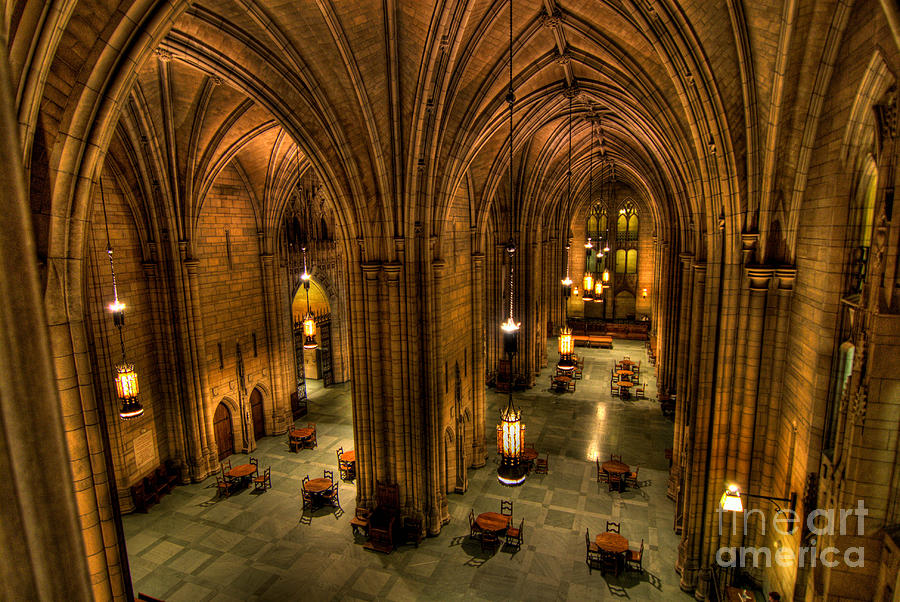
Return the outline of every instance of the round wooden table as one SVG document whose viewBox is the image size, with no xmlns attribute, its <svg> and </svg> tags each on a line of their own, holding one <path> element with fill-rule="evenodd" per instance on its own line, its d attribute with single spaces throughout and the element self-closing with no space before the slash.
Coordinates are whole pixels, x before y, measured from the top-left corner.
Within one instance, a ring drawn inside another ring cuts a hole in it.
<svg viewBox="0 0 900 602">
<path fill-rule="evenodd" d="M 622 554 L 628 550 L 628 540 L 619 534 L 610 532 L 604 532 L 606 533 L 601 533 L 596 536 L 596 544 L 600 549 L 611 553 Z"/>
<path fill-rule="evenodd" d="M 611 461 L 604 462 L 601 466 L 604 472 L 610 473 L 621 474 L 627 474 L 630 470 L 628 465 L 622 462 L 615 460 L 609 460 Z"/>
<path fill-rule="evenodd" d="M 631 370 L 625 369 L 621 369 L 616 371 L 617 375 L 622 376 L 633 376 L 634 372 Z"/>
<path fill-rule="evenodd" d="M 330 488 L 333 484 L 331 479 L 322 477 L 322 478 L 311 479 L 304 484 L 304 489 L 309 492 L 314 494 L 318 494 L 323 492 Z"/>
<path fill-rule="evenodd" d="M 527 447 L 521 452 L 521 458 L 523 461 L 530 462 L 534 461 L 537 457 L 538 453 L 536 449 Z"/>
<path fill-rule="evenodd" d="M 291 430 L 290 436 L 294 438 L 303 439 L 310 437 L 313 433 L 314 429 L 307 427 L 297 428 Z"/>
<path fill-rule="evenodd" d="M 629 389 L 634 386 L 633 382 L 626 380 L 619 380 L 617 384 L 620 388 L 620 393 L 630 396 L 630 392 Z"/>
<path fill-rule="evenodd" d="M 486 512 L 478 515 L 475 521 L 479 528 L 484 531 L 495 532 L 503 531 L 508 527 L 510 517 L 505 515 L 494 512 Z"/>
<path fill-rule="evenodd" d="M 224 474 L 229 478 L 241 478 L 248 477 L 257 471 L 257 466 L 253 464 L 243 464 L 234 467 Z"/>
<path fill-rule="evenodd" d="M 339 458 L 341 462 L 354 463 L 355 461 L 355 450 L 350 450 L 341 454 Z"/>
</svg>

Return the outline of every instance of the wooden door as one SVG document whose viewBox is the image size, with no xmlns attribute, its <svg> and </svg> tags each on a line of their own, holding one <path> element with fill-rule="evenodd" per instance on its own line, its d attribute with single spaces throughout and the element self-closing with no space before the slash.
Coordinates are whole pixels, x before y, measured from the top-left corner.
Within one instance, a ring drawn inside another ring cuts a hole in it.
<svg viewBox="0 0 900 602">
<path fill-rule="evenodd" d="M 254 388 L 250 398 L 251 413 L 255 440 L 259 440 L 265 436 L 263 405 L 262 395 L 258 388 Z"/>
<path fill-rule="evenodd" d="M 218 459 L 221 461 L 234 453 L 234 443 L 232 421 L 230 412 L 224 403 L 220 403 L 215 411 L 214 420 L 214 430 L 216 442 L 218 450 Z"/>
</svg>

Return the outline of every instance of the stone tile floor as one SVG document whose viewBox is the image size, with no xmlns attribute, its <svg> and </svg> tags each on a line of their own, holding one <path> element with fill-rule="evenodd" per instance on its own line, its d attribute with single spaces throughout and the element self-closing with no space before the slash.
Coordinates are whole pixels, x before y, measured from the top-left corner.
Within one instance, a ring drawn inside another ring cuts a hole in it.
<svg viewBox="0 0 900 602">
<path fill-rule="evenodd" d="M 404 546 L 387 555 L 366 550 L 353 537 L 349 524 L 355 508 L 355 486 L 341 482 L 342 513 L 322 508 L 303 521 L 299 492 L 303 475 L 317 476 L 325 469 L 336 470 L 335 448 L 353 448 L 349 383 L 325 389 L 311 383 L 309 420 L 318 424 L 318 449 L 289 453 L 284 435 L 264 438 L 253 455 L 272 468 L 273 487 L 263 495 L 247 490 L 217 501 L 214 479 L 176 488 L 146 514 L 135 513 L 123 517 L 134 589 L 168 601 L 242 600 L 582 600 L 586 599 L 689 600 L 679 589 L 674 564 L 678 539 L 672 530 L 673 503 L 665 497 L 667 465 L 663 450 L 671 446 L 673 426 L 659 411 L 650 367 L 641 342 L 615 341 L 615 349 L 577 349 L 586 358 L 584 374 L 574 393 L 550 393 L 547 367 L 543 370 L 534 389 L 513 394 L 522 411 L 528 440 L 542 453 L 550 452 L 549 475 L 530 475 L 523 486 L 508 489 L 496 480 L 497 457 L 492 439 L 500 407 L 506 403 L 507 395 L 487 392 L 488 462 L 484 468 L 469 471 L 469 491 L 448 496 L 451 520 L 437 537 L 427 538 L 418 547 Z M 635 547 L 645 540 L 644 572 L 605 577 L 598 571 L 589 572 L 585 563 L 584 532 L 589 529 L 592 536 L 605 529 L 607 520 L 621 521 L 621 532 Z M 525 543 L 518 553 L 503 547 L 494 553 L 482 552 L 479 542 L 468 539 L 467 512 L 498 511 L 501 498 L 514 500 L 514 517 L 525 519 Z M 649 383 L 647 400 L 623 401 L 610 395 L 609 374 L 614 360 L 626 355 L 641 362 Z M 596 481 L 595 457 L 607 459 L 610 453 L 621 453 L 626 464 L 639 467 L 643 488 L 613 494 Z M 554 339 L 548 353 L 552 367 L 557 359 Z M 233 466 L 247 461 L 243 454 L 232 455 Z"/>
</svg>

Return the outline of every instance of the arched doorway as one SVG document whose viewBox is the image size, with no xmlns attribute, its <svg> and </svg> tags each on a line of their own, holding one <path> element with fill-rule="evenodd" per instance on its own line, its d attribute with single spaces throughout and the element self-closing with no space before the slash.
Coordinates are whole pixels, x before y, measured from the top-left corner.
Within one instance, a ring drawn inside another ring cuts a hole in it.
<svg viewBox="0 0 900 602">
<path fill-rule="evenodd" d="M 234 439 L 231 413 L 224 402 L 221 402 L 216 409 L 214 417 L 214 428 L 215 438 L 218 450 L 218 458 L 220 461 L 234 453 Z"/>
<path fill-rule="evenodd" d="M 251 414 L 253 426 L 254 438 L 257 441 L 265 436 L 265 430 L 263 408 L 263 400 L 261 392 L 258 388 L 254 388 L 251 394 L 250 399 Z"/>
</svg>

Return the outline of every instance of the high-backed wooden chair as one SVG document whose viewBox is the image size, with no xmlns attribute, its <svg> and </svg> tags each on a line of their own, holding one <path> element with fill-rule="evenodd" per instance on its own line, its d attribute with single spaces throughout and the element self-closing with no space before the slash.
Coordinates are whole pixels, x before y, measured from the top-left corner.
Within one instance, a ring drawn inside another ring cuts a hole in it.
<svg viewBox="0 0 900 602">
<path fill-rule="evenodd" d="M 608 474 L 602 468 L 599 456 L 595 459 L 597 471 L 597 483 L 604 482 L 608 482 Z"/>
<path fill-rule="evenodd" d="M 609 532 L 619 534 L 620 532 L 620 523 L 615 522 L 607 521 L 606 526 L 606 531 Z"/>
<path fill-rule="evenodd" d="M 589 533 L 589 529 L 586 529 L 585 535 L 586 549 L 586 562 L 589 568 L 589 572 L 594 568 L 601 568 L 600 550 L 596 543 L 591 540 Z"/>
<path fill-rule="evenodd" d="M 216 474 L 217 495 L 227 497 L 231 494 L 231 484 L 223 478 Z"/>
<path fill-rule="evenodd" d="M 518 527 L 509 527 L 506 532 L 505 539 L 505 543 L 520 550 L 523 540 L 524 518 L 521 519 Z"/>
<path fill-rule="evenodd" d="M 642 572 L 642 558 L 644 547 L 644 541 L 642 537 L 639 551 L 629 549 L 626 552 L 625 558 L 626 564 L 626 569 Z"/>
<path fill-rule="evenodd" d="M 502 515 L 511 517 L 513 513 L 513 501 L 505 499 L 501 501 L 501 513 Z"/>
<path fill-rule="evenodd" d="M 361 507 L 357 507 L 355 511 L 355 516 L 350 521 L 351 527 L 355 536 L 361 532 L 366 536 L 368 536 L 369 530 L 369 520 L 370 510 Z"/>
<path fill-rule="evenodd" d="M 386 553 L 390 553 L 395 547 L 399 514 L 399 490 L 397 484 L 390 484 L 376 481 L 376 496 L 377 504 L 369 519 L 369 532 L 370 538 L 365 547 Z"/>
<path fill-rule="evenodd" d="M 470 509 L 468 517 L 469 524 L 470 530 L 470 538 L 475 539 L 479 538 L 481 536 L 482 530 L 477 524 L 475 520 L 474 510 Z"/>
<path fill-rule="evenodd" d="M 537 474 L 548 474 L 549 456 L 549 452 L 546 452 L 543 458 L 540 457 L 536 458 L 535 462 L 534 473 Z"/>
<path fill-rule="evenodd" d="M 271 471 L 270 467 L 267 467 L 262 475 L 257 474 L 253 479 L 255 490 L 260 490 L 265 491 L 272 486 L 271 483 Z"/>
<path fill-rule="evenodd" d="M 499 544 L 499 538 L 496 533 L 489 531 L 483 531 L 481 538 L 481 542 L 482 550 L 488 549 L 495 550 Z"/>
</svg>

